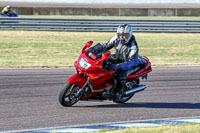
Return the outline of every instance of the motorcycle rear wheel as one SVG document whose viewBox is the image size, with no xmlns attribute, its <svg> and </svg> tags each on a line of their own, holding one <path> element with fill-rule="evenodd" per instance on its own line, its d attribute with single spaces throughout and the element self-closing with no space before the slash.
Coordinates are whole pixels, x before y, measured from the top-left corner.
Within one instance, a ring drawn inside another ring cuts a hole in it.
<svg viewBox="0 0 200 133">
<path fill-rule="evenodd" d="M 75 96 L 75 94 L 80 88 L 79 86 L 72 84 L 66 83 L 61 89 L 59 93 L 58 100 L 59 98 L 59 103 L 63 106 L 68 107 L 73 105 L 79 101 L 81 97 L 81 95 L 77 96 Z"/>
<path fill-rule="evenodd" d="M 131 94 L 127 96 L 123 96 L 125 95 L 122 93 L 120 93 L 118 94 L 122 96 L 118 96 L 121 98 L 117 98 L 113 100 L 113 102 L 118 103 L 124 103 L 131 99 L 134 95 L 136 93 Z M 134 81 L 138 84 L 141 82 L 139 81 L 141 80 L 137 79 Z M 117 96 L 116 95 L 116 97 L 117 97 Z"/>
<path fill-rule="evenodd" d="M 114 99 L 113 102 L 118 103 L 125 103 L 126 102 L 133 97 L 135 93 L 134 93 L 130 95 L 125 97 L 124 95 L 123 97 L 123 93 L 122 96 L 120 96 L 120 99 Z M 119 96 L 120 95 L 121 95 L 120 93 Z"/>
</svg>

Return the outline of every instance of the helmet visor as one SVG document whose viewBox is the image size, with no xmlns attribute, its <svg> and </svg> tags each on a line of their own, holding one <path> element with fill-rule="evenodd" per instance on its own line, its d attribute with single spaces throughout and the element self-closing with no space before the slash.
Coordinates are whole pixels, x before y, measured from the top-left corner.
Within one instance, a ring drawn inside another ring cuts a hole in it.
<svg viewBox="0 0 200 133">
<path fill-rule="evenodd" d="M 129 38 L 129 33 L 125 33 L 121 34 L 118 33 L 118 36 L 120 40 L 124 40 Z"/>
</svg>

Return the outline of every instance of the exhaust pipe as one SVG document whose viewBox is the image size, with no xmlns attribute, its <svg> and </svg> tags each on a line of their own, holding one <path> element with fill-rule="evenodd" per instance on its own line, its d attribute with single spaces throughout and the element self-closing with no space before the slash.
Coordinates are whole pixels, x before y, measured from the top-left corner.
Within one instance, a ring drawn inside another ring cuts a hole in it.
<svg viewBox="0 0 200 133">
<path fill-rule="evenodd" d="M 124 92 L 125 97 L 126 96 L 137 92 L 143 91 L 146 87 L 145 85 L 141 85 L 137 87 L 130 90 Z"/>
</svg>

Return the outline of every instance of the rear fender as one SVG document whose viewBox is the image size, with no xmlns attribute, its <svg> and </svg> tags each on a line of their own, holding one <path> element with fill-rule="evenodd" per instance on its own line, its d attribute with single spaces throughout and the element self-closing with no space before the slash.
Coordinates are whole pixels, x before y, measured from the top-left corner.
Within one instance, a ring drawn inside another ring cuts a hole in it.
<svg viewBox="0 0 200 133">
<path fill-rule="evenodd" d="M 66 81 L 71 84 L 74 84 L 80 87 L 81 89 L 86 82 L 87 80 L 87 78 L 82 76 L 83 75 L 77 74 L 76 74 L 72 76 L 68 79 Z"/>
</svg>

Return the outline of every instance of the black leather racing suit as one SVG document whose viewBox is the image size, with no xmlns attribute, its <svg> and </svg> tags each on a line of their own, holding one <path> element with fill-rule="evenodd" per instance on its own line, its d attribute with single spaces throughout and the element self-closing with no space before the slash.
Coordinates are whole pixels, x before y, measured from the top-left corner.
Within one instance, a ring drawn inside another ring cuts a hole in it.
<svg viewBox="0 0 200 133">
<path fill-rule="evenodd" d="M 114 47 L 115 47 L 115 54 L 111 56 L 111 59 L 114 60 L 119 67 L 119 79 L 121 80 L 125 80 L 128 75 L 133 72 L 134 67 L 138 66 L 139 62 L 139 61 L 141 57 L 138 56 L 138 53 L 139 49 L 136 41 L 134 35 L 132 35 L 131 40 L 130 38 L 129 42 L 125 43 L 124 42 L 119 40 L 117 36 L 115 36 L 107 43 L 102 46 L 107 50 L 109 50 Z"/>
</svg>

